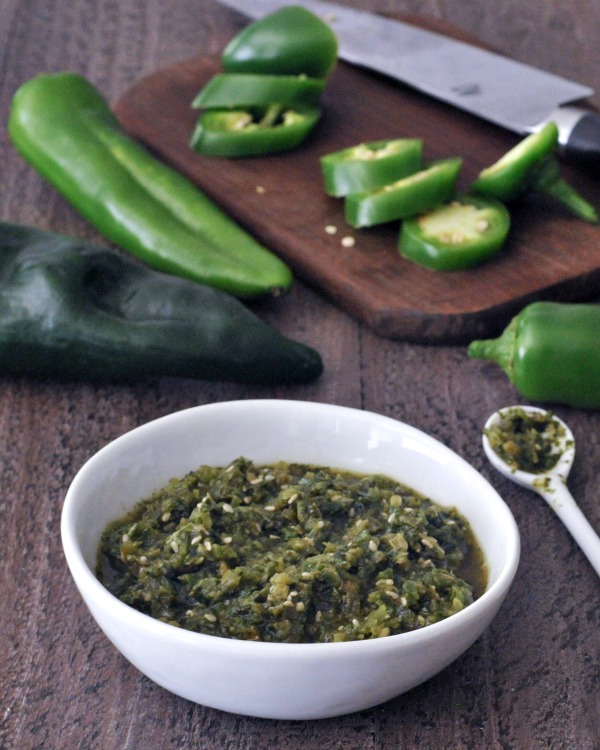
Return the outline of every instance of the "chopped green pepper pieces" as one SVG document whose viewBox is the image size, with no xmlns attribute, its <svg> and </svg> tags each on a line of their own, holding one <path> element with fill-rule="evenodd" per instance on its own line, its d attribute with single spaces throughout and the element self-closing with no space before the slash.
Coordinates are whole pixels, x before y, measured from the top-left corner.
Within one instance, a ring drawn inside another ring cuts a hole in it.
<svg viewBox="0 0 600 750">
<path fill-rule="evenodd" d="M 221 62 L 224 71 L 234 73 L 301 75 L 326 79 L 336 64 L 338 46 L 337 39 L 331 28 L 317 16 L 303 7 L 291 5 L 282 8 L 267 16 L 250 24 L 231 40 L 222 53 Z"/>
<path fill-rule="evenodd" d="M 287 339 L 248 310 L 240 301 L 222 291 L 145 267 L 124 254 L 53 233 L 12 224 L 0 223 L 0 373 L 59 379 L 83 379 L 89 381 L 130 381 L 146 377 L 172 376 L 253 383 L 296 383 L 312 381 L 322 372 L 320 354 L 301 343 Z"/>
<path fill-rule="evenodd" d="M 192 107 L 200 109 L 218 108 L 263 107 L 273 104 L 288 106 L 299 104 L 317 105 L 325 84 L 324 80 L 299 76 L 276 75 L 234 74 L 218 74 L 210 79 L 193 101 Z"/>
<path fill-rule="evenodd" d="M 399 240 L 399 251 L 401 255 L 421 265 L 435 270 L 450 271 L 471 268 L 498 255 L 505 242 L 510 226 L 510 215 L 505 206 L 498 201 L 471 196 L 459 196 L 423 215 L 403 220 Z"/>
<path fill-rule="evenodd" d="M 513 319 L 498 339 L 472 341 L 467 352 L 470 357 L 493 361 L 502 367 L 521 395 L 532 400 L 588 408 L 600 408 L 600 305 L 547 302 L 535 302 L 527 306 Z"/>
<path fill-rule="evenodd" d="M 233 158 L 259 156 L 285 151 L 295 148 L 304 141 L 316 124 L 320 116 L 319 107 L 299 106 L 289 109 L 274 104 L 266 108 L 239 110 L 212 109 L 204 111 L 198 120 L 190 143 L 191 147 L 198 152 L 206 155 Z"/>
<path fill-rule="evenodd" d="M 562 204 L 574 215 L 588 222 L 595 223 L 600 219 L 595 208 L 564 180 L 558 163 L 554 155 L 558 147 L 558 128 L 554 122 L 549 122 L 540 130 L 528 136 L 492 165 L 482 170 L 469 189 L 473 192 L 507 202 L 514 200 L 524 194 L 535 191 L 547 194 Z"/>
<path fill-rule="evenodd" d="M 421 139 L 396 139 L 376 141 L 361 144 L 324 155 L 320 160 L 326 194 L 337 197 L 343 197 L 351 193 L 356 193 L 381 187 L 418 171 L 422 166 L 422 153 L 423 145 Z"/>
<path fill-rule="evenodd" d="M 281 292 L 292 285 L 292 273 L 283 262 L 246 233 L 188 180 L 156 159 L 145 149 L 126 135 L 104 99 L 91 83 L 77 74 L 66 72 L 38 76 L 23 84 L 14 96 L 8 124 L 9 133 L 17 151 L 108 239 L 157 269 L 183 276 L 224 290 L 241 297 Z"/>
<path fill-rule="evenodd" d="M 454 188 L 462 163 L 462 159 L 455 157 L 434 162 L 424 169 L 380 188 L 347 195 L 345 199 L 345 218 L 350 225 L 356 228 L 366 227 L 401 219 L 428 211 L 452 197 Z"/>
</svg>

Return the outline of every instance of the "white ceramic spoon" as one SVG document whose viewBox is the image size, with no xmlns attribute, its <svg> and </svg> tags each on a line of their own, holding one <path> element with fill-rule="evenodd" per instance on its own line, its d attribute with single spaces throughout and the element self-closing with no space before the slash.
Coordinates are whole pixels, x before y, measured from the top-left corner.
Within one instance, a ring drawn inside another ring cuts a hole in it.
<svg viewBox="0 0 600 750">
<path fill-rule="evenodd" d="M 575 443 L 571 431 L 563 421 L 554 415 L 553 416 L 564 428 L 564 435 L 557 446 L 561 453 L 561 457 L 552 469 L 543 473 L 532 473 L 511 468 L 492 448 L 485 433 L 483 435 L 483 445 L 485 453 L 492 464 L 499 472 L 520 485 L 532 490 L 544 498 L 570 532 L 596 571 L 600 576 L 600 538 L 583 514 L 567 487 L 566 483 L 575 455 Z M 545 413 L 545 409 L 529 406 L 515 406 L 502 409 L 491 415 L 484 426 L 484 431 L 496 424 L 502 415 L 513 410 Z"/>
</svg>

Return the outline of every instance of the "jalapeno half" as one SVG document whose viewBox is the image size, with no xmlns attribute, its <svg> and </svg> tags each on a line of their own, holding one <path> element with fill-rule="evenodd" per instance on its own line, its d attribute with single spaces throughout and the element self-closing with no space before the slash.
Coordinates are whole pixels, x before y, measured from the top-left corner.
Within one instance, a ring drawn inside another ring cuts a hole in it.
<svg viewBox="0 0 600 750">
<path fill-rule="evenodd" d="M 288 106 L 299 104 L 317 104 L 325 86 L 325 80 L 298 76 L 239 74 L 219 74 L 211 78 L 198 94 L 192 103 L 192 107 L 198 109 L 267 106 L 273 104 Z"/>
<path fill-rule="evenodd" d="M 289 150 L 298 146 L 308 135 L 319 119 L 320 111 L 318 107 L 300 106 L 288 109 L 279 105 L 272 105 L 264 108 L 241 110 L 230 110 L 212 109 L 204 111 L 198 120 L 190 143 L 191 147 L 198 152 L 206 155 L 232 158 L 258 156 Z"/>
<path fill-rule="evenodd" d="M 265 17 L 250 24 L 231 40 L 222 53 L 221 62 L 224 71 L 234 73 L 305 75 L 318 78 L 327 78 L 336 63 L 338 46 L 337 39 L 331 28 L 317 16 L 303 7 L 291 5 L 284 7 Z"/>
<path fill-rule="evenodd" d="M 466 269 L 480 264 L 498 255 L 505 242 L 510 226 L 510 215 L 505 206 L 497 200 L 466 195 L 457 197 L 427 213 L 403 221 L 399 238 L 398 248 L 401 255 L 421 265 L 435 270 L 448 271 Z"/>
<path fill-rule="evenodd" d="M 409 217 L 431 210 L 451 197 L 462 163 L 462 158 L 455 157 L 434 162 L 424 169 L 380 188 L 347 195 L 345 199 L 345 218 L 350 225 L 356 228 L 371 226 Z"/>
<path fill-rule="evenodd" d="M 560 203 L 576 216 L 588 222 L 596 223 L 599 219 L 596 209 L 575 190 L 563 177 L 555 153 L 558 147 L 558 128 L 554 122 L 549 122 L 541 129 L 525 138 L 492 165 L 482 170 L 469 189 L 472 192 L 509 202 L 529 192 L 537 192 L 544 193 Z"/>
<path fill-rule="evenodd" d="M 368 142 L 360 144 L 325 155 L 320 160 L 324 183 L 325 192 L 329 195 L 337 197 L 381 187 L 420 170 L 422 166 L 422 151 L 423 145 L 421 139 L 397 139 Z"/>
</svg>

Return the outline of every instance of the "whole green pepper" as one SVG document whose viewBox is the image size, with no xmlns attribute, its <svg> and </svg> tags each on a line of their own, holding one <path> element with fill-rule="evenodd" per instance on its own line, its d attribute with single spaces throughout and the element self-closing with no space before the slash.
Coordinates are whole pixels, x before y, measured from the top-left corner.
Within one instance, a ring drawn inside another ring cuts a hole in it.
<svg viewBox="0 0 600 750">
<path fill-rule="evenodd" d="M 273 104 L 267 107 L 252 109 L 212 109 L 204 111 L 199 118 L 191 138 L 190 145 L 194 150 L 205 155 L 233 158 L 261 156 L 290 150 L 300 145 L 316 124 L 320 116 L 320 111 L 318 107 L 308 105 L 285 108 L 277 104 Z"/>
<path fill-rule="evenodd" d="M 21 86 L 14 96 L 8 124 L 9 133 L 16 149 L 108 239 L 155 268 L 219 288 L 241 297 L 248 297 L 287 290 L 292 284 L 292 273 L 283 262 L 246 233 L 188 180 L 156 159 L 145 149 L 126 135 L 104 99 L 91 83 L 77 74 L 66 72 L 35 77 Z"/>
<path fill-rule="evenodd" d="M 282 8 L 250 24 L 231 40 L 222 53 L 221 62 L 224 71 L 231 73 L 302 75 L 318 78 L 327 78 L 336 63 L 338 46 L 337 39 L 331 28 L 317 16 L 303 7 L 291 5 Z"/>
<path fill-rule="evenodd" d="M 126 255 L 54 233 L 0 222 L 0 373 L 63 379 L 82 379 L 90 381 L 129 381 L 146 377 L 171 376 L 265 384 L 309 382 L 323 371 L 319 354 L 309 347 L 289 339 L 255 316 L 239 301 L 225 292 L 142 266 Z"/>
<path fill-rule="evenodd" d="M 564 179 L 555 156 L 558 146 L 558 128 L 554 122 L 549 122 L 542 129 L 529 135 L 492 165 L 482 170 L 470 187 L 470 191 L 505 202 L 509 202 L 529 192 L 537 192 L 544 193 L 560 203 L 576 216 L 594 224 L 599 218 L 595 208 L 587 201 L 570 185 Z"/>
<path fill-rule="evenodd" d="M 588 408 L 600 408 L 600 305 L 545 302 L 536 302 L 527 306 L 513 319 L 499 338 L 472 342 L 467 350 L 470 357 L 494 361 L 502 367 L 520 394 L 531 400 Z"/>
</svg>

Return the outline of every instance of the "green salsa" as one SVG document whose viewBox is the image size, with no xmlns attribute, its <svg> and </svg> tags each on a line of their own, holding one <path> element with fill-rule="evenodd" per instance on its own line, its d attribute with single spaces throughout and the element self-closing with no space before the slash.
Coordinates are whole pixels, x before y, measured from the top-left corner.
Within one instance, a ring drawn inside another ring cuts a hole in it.
<svg viewBox="0 0 600 750">
<path fill-rule="evenodd" d="M 553 468 L 557 463 L 564 447 L 565 429 L 550 411 L 534 412 L 516 407 L 502 412 L 494 425 L 484 430 L 491 448 L 511 469 L 537 474 L 545 473 Z"/>
<path fill-rule="evenodd" d="M 443 508 L 397 481 L 381 476 L 366 476 L 328 468 L 281 462 L 260 467 L 241 457 L 226 467 L 203 466 L 159 490 L 105 530 L 98 553 L 97 576 L 106 588 L 128 605 L 155 618 L 189 630 L 228 638 L 274 642 L 309 643 L 368 639 L 410 631 L 440 621 L 472 603 L 485 589 L 487 568 L 467 521 L 454 508 Z"/>
</svg>

